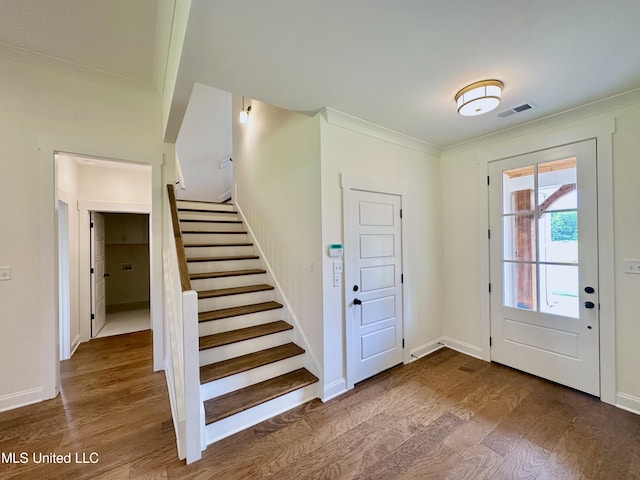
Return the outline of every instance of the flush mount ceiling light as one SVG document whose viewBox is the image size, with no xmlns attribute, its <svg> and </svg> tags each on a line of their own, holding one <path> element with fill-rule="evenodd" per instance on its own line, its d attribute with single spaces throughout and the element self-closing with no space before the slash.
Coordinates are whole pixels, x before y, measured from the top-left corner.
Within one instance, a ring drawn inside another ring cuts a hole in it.
<svg viewBox="0 0 640 480">
<path fill-rule="evenodd" d="M 502 95 L 503 83 L 498 80 L 483 80 L 485 81 L 476 82 L 461 89 L 455 96 L 458 108 L 458 113 L 464 116 L 474 116 L 486 113 L 494 109 L 499 105 Z"/>
<path fill-rule="evenodd" d="M 245 111 L 244 100 L 244 96 L 242 96 L 242 112 L 241 110 L 239 119 L 241 124 L 246 124 L 248 121 L 251 111 L 251 106 L 248 106 L 246 110 Z"/>
</svg>

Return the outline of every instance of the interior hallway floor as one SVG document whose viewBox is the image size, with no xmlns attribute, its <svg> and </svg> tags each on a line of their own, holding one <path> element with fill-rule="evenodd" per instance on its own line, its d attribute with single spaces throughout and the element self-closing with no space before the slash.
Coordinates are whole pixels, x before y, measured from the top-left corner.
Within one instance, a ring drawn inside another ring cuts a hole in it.
<svg viewBox="0 0 640 480">
<path fill-rule="evenodd" d="M 150 318 L 150 311 L 148 306 L 142 306 L 135 305 L 131 308 L 106 313 L 106 323 L 95 338 L 100 338 L 151 329 Z"/>
<path fill-rule="evenodd" d="M 214 444 L 203 453 L 203 459 L 189 466 L 178 460 L 164 372 L 152 372 L 151 331 L 98 339 L 81 345 L 72 359 L 61 363 L 62 392 L 57 398 L 0 414 L 0 452 L 57 454 L 96 460 L 96 463 L 22 464 L 0 463 L 0 479 L 225 479 L 385 479 L 451 479 L 624 480 L 640 478 L 640 417 L 603 403 L 596 398 L 496 364 L 487 363 L 445 348 L 405 366 L 397 367 L 364 382 L 342 396 L 328 402 L 313 401 Z"/>
</svg>

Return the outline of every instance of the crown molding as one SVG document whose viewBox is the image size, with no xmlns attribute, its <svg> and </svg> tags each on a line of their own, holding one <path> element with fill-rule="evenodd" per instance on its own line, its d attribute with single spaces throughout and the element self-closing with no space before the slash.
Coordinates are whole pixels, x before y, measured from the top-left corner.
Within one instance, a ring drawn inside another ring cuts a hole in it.
<svg viewBox="0 0 640 480">
<path fill-rule="evenodd" d="M 372 123 L 334 109 L 329 107 L 325 107 L 319 112 L 327 123 L 341 127 L 397 145 L 417 151 L 437 156 L 441 156 L 442 148 Z"/>
</svg>

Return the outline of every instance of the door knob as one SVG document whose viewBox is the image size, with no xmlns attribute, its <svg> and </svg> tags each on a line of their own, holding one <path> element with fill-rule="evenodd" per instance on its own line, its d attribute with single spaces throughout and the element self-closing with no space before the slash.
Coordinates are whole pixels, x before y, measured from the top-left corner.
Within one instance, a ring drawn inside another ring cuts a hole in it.
<svg viewBox="0 0 640 480">
<path fill-rule="evenodd" d="M 361 305 L 362 303 L 362 301 L 357 298 L 356 298 L 353 300 L 353 304 L 356 305 Z"/>
<path fill-rule="evenodd" d="M 359 288 L 358 285 L 354 285 L 353 287 L 353 291 L 356 292 L 360 289 Z"/>
<path fill-rule="evenodd" d="M 595 306 L 596 305 L 592 302 L 588 301 L 583 305 L 588 309 L 593 309 Z"/>
</svg>

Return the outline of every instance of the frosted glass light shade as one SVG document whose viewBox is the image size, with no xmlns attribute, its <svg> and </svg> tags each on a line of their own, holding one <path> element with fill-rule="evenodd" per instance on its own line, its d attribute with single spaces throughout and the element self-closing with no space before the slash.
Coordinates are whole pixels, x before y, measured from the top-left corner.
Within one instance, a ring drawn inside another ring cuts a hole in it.
<svg viewBox="0 0 640 480">
<path fill-rule="evenodd" d="M 477 82 L 466 87 L 461 90 L 456 94 L 455 98 L 458 108 L 458 113 L 464 116 L 474 116 L 486 113 L 496 108 L 501 101 L 503 84 L 500 80 L 484 80 L 486 81 Z"/>
<path fill-rule="evenodd" d="M 248 121 L 248 114 L 246 110 L 242 110 L 240 113 L 240 115 L 239 119 L 241 124 L 246 124 Z"/>
</svg>

